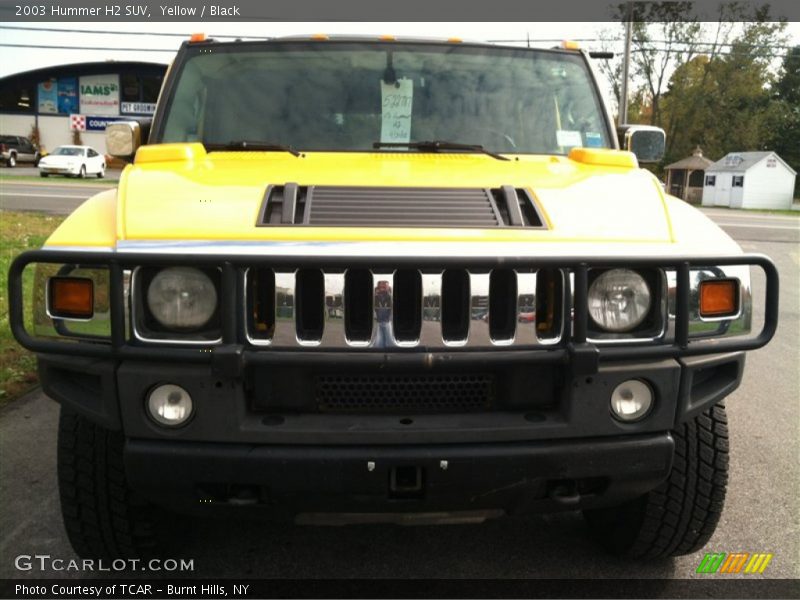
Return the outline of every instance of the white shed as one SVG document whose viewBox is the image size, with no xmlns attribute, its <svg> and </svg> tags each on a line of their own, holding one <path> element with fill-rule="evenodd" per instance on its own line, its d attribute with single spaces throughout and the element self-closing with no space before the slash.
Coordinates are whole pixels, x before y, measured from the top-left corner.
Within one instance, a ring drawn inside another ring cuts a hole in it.
<svg viewBox="0 0 800 600">
<path fill-rule="evenodd" d="M 738 152 L 730 153 L 720 160 L 705 169 L 702 206 L 719 206 L 735 208 L 791 209 L 792 205 L 796 173 L 789 165 L 774 152 L 764 151 L 760 152 Z"/>
</svg>

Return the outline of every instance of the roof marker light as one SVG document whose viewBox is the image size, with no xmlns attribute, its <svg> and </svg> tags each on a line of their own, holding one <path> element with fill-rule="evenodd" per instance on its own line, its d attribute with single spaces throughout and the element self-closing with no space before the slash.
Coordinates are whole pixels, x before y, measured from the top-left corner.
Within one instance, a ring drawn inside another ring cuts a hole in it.
<svg viewBox="0 0 800 600">
<path fill-rule="evenodd" d="M 563 40 L 561 45 L 563 49 L 570 50 L 580 50 L 580 44 L 577 42 L 569 40 Z"/>
<path fill-rule="evenodd" d="M 205 33 L 193 33 L 190 37 L 190 43 L 193 43 L 202 42 L 206 41 L 207 37 Z"/>
</svg>

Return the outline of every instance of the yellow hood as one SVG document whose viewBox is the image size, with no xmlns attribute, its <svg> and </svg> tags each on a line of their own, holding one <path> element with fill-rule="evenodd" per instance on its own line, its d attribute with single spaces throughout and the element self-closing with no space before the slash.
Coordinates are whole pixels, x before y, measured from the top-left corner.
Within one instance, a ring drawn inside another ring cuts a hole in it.
<svg viewBox="0 0 800 600">
<path fill-rule="evenodd" d="M 635 167 L 635 160 L 625 153 L 606 151 L 568 157 L 542 156 L 519 156 L 503 162 L 481 154 L 365 153 L 308 153 L 299 159 L 288 153 L 216 152 L 207 154 L 199 144 L 143 147 L 134 165 L 125 169 L 118 188 L 117 221 L 117 240 L 199 240 L 374 241 L 378 240 L 523 241 L 583 241 L 659 243 L 671 242 L 671 228 L 660 187 L 652 175 Z M 531 189 L 548 224 L 548 230 L 367 228 L 333 227 L 280 227 L 260 228 L 255 226 L 267 186 L 289 182 L 307 185 L 446 187 L 499 187 L 503 185 Z"/>
</svg>

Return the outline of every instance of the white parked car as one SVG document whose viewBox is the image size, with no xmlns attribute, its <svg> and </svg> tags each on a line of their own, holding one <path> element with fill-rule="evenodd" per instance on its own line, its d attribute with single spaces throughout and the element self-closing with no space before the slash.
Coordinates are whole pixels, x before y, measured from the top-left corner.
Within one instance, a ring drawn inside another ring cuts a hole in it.
<svg viewBox="0 0 800 600">
<path fill-rule="evenodd" d="M 105 173 L 105 157 L 97 152 L 94 148 L 87 146 L 62 145 L 55 148 L 52 152 L 41 159 L 38 164 L 41 177 L 46 177 L 52 174 L 57 174 L 84 178 L 89 174 L 95 175 L 99 178 L 103 178 Z"/>
</svg>

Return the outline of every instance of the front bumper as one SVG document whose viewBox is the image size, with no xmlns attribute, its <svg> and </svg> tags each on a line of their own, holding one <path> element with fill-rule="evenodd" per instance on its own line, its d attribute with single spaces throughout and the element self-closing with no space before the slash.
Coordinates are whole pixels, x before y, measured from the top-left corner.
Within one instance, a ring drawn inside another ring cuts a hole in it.
<svg viewBox="0 0 800 600">
<path fill-rule="evenodd" d="M 71 168 L 69 167 L 64 167 L 46 166 L 39 164 L 38 168 L 41 172 L 49 174 L 70 175 L 78 175 L 80 172 L 80 167 Z"/>
<path fill-rule="evenodd" d="M 139 492 L 162 505 L 201 510 L 223 506 L 269 507 L 273 514 L 324 513 L 449 513 L 467 511 L 488 517 L 500 510 L 509 514 L 605 506 L 639 496 L 657 486 L 670 472 L 674 443 L 669 433 L 595 439 L 521 443 L 394 446 L 278 446 L 235 444 L 183 443 L 147 440 L 128 440 L 125 449 L 125 464 L 130 484 Z"/>
<path fill-rule="evenodd" d="M 744 367 L 744 353 L 659 361 L 629 361 L 602 365 L 593 376 L 572 374 L 568 368 L 523 364 L 520 368 L 535 375 L 519 381 L 509 365 L 484 352 L 483 361 L 471 363 L 459 362 L 459 372 L 495 370 L 498 378 L 513 384 L 497 388 L 495 404 L 484 410 L 386 410 L 326 411 L 315 404 L 312 390 L 309 404 L 285 404 L 274 402 L 275 388 L 271 383 L 282 377 L 295 386 L 283 393 L 293 399 L 304 395 L 304 382 L 313 381 L 324 366 L 307 358 L 307 366 L 299 371 L 280 366 L 270 369 L 263 365 L 251 369 L 241 379 L 224 379 L 207 366 L 159 363 L 100 361 L 76 357 L 39 356 L 39 375 L 46 394 L 107 429 L 121 430 L 131 439 L 170 440 L 176 443 L 205 442 L 210 443 L 296 445 L 407 445 L 521 442 L 646 434 L 667 431 L 731 393 L 739 385 Z M 191 395 L 195 409 L 190 422 L 173 430 L 156 425 L 146 414 L 146 398 L 152 387 L 165 382 L 180 385 Z M 621 423 L 611 416 L 609 402 L 612 389 L 627 379 L 643 379 L 654 392 L 654 406 L 646 418 L 634 423 Z M 362 373 L 402 374 L 409 368 L 385 363 L 368 367 L 355 357 L 340 356 L 336 363 L 339 370 L 357 367 Z M 454 372 L 451 361 L 426 368 L 431 375 Z"/>
<path fill-rule="evenodd" d="M 529 405 L 470 413 L 388 413 L 384 414 L 299 412 L 254 403 L 268 388 L 249 389 L 244 380 L 221 380 L 209 366 L 39 356 L 40 375 L 46 394 L 104 427 L 123 431 L 126 438 L 124 456 L 129 484 L 153 501 L 176 509 L 201 512 L 226 508 L 269 508 L 270 514 L 314 522 L 330 520 L 345 522 L 382 519 L 401 522 L 471 520 L 499 514 L 591 508 L 617 504 L 652 490 L 669 474 L 674 449 L 669 430 L 727 395 L 739 385 L 744 365 L 744 353 L 672 360 L 628 362 L 604 365 L 591 378 L 561 370 L 546 402 L 532 389 L 528 390 Z M 157 426 L 145 413 L 145 397 L 155 384 L 166 382 L 178 383 L 192 394 L 196 413 L 186 426 L 172 430 Z M 632 377 L 647 380 L 656 398 L 654 410 L 640 422 L 623 424 L 614 419 L 609 412 L 609 394 L 617 383 Z M 339 368 L 363 364 L 356 358 L 338 357 Z M 413 485 L 397 490 L 398 477 Z M 308 378 L 320 365 L 310 365 Z"/>
</svg>

